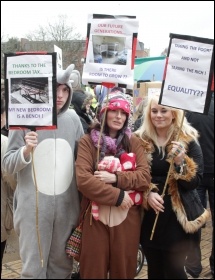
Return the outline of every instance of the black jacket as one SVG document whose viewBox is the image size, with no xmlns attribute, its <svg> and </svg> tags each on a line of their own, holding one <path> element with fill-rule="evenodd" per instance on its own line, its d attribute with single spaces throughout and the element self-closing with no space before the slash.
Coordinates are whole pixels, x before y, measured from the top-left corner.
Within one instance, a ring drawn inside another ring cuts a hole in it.
<svg viewBox="0 0 215 280">
<path fill-rule="evenodd" d="M 210 173 L 214 174 L 214 96 L 213 94 L 211 101 L 209 110 L 208 115 L 198 114 L 200 113 L 188 112 L 186 115 L 187 119 L 191 124 L 194 127 L 199 131 L 200 135 L 199 141 L 201 146 L 203 155 L 204 163 L 204 173 Z"/>
<path fill-rule="evenodd" d="M 141 244 L 143 248 L 148 247 L 170 251 L 185 251 L 189 243 L 190 234 L 189 234 L 192 224 L 186 222 L 186 216 L 181 206 L 180 197 L 178 193 L 178 188 L 189 190 L 195 189 L 199 184 L 202 178 L 203 173 L 202 172 L 203 164 L 201 147 L 189 137 L 184 135 L 181 133 L 180 139 L 187 151 L 185 158 L 187 165 L 187 171 L 185 175 L 179 176 L 174 168 L 171 170 L 171 174 L 169 178 L 166 191 L 164 197 L 164 205 L 165 209 L 164 212 L 160 212 L 155 229 L 154 236 L 151 241 L 150 238 L 156 216 L 154 210 L 149 207 L 146 203 L 148 194 L 144 193 L 144 201 L 143 206 L 145 210 L 142 223 L 141 238 Z M 144 146 L 150 160 L 152 181 L 153 185 L 157 187 L 157 191 L 161 196 L 170 166 L 169 160 L 167 160 L 167 155 L 171 148 L 170 142 L 176 138 L 176 132 L 175 134 L 167 145 L 166 148 L 166 154 L 163 158 L 162 156 L 152 142 Z M 184 230 L 181 223 L 183 223 L 187 230 Z M 198 229 L 198 223 L 193 225 Z M 151 190 L 155 189 L 151 186 Z"/>
</svg>

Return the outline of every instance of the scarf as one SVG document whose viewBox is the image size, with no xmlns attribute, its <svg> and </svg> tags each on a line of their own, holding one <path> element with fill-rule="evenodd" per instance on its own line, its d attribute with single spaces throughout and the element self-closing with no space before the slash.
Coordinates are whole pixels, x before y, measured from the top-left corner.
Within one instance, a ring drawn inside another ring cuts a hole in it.
<svg viewBox="0 0 215 280">
<path fill-rule="evenodd" d="M 125 152 L 121 145 L 120 144 L 125 133 L 127 136 L 128 134 L 129 140 L 131 136 L 131 132 L 130 128 L 127 128 L 123 131 L 122 131 L 118 137 L 119 138 L 110 138 L 112 137 L 105 135 L 103 132 L 100 141 L 101 152 L 100 153 L 100 160 L 103 159 L 106 154 L 112 154 L 118 157 L 124 152 Z M 93 129 L 92 129 L 90 133 L 90 136 L 92 140 L 95 147 L 98 148 L 98 141 L 99 139 L 100 131 Z"/>
</svg>

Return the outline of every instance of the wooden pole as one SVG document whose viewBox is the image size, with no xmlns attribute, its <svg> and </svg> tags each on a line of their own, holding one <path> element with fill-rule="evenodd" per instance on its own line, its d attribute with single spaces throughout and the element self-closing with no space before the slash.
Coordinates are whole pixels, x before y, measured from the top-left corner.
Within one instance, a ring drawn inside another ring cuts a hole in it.
<svg viewBox="0 0 215 280">
<path fill-rule="evenodd" d="M 36 228 L 38 243 L 40 257 L 41 263 L 41 267 L 43 267 L 43 257 L 42 252 L 40 239 L 39 226 L 39 215 L 38 198 L 38 187 L 36 177 L 36 175 L 34 163 L 34 150 L 32 150 L 32 163 L 34 179 L 36 191 Z"/>
<path fill-rule="evenodd" d="M 105 82 L 101 84 L 108 88 L 108 92 L 106 96 L 106 105 L 104 113 L 104 116 L 102 121 L 101 128 L 98 141 L 97 154 L 96 170 L 98 170 L 99 157 L 100 153 L 100 144 L 103 131 L 105 122 L 106 115 L 108 103 L 108 98 L 110 91 L 111 88 L 114 87 L 115 84 L 109 83 L 105 83 Z"/>
</svg>

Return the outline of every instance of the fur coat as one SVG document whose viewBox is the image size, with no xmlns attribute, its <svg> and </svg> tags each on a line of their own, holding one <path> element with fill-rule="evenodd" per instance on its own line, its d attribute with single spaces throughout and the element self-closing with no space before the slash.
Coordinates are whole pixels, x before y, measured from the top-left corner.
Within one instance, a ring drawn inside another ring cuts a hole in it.
<svg viewBox="0 0 215 280">
<path fill-rule="evenodd" d="M 209 212 L 206 208 L 202 215 L 192 221 L 188 221 L 186 213 L 181 200 L 178 188 L 180 187 L 179 181 L 182 180 L 189 182 L 196 176 L 198 168 L 198 164 L 194 161 L 192 157 L 191 157 L 186 154 L 185 159 L 186 164 L 185 169 L 182 174 L 176 172 L 173 162 L 171 165 L 171 159 L 166 159 L 170 164 L 169 172 L 167 176 L 168 180 L 166 183 L 168 187 L 167 190 L 167 194 L 171 196 L 171 200 L 172 208 L 176 215 L 177 219 L 183 228 L 186 233 L 194 233 L 206 223 L 210 216 Z M 143 145 L 145 150 L 147 154 L 148 161 L 151 167 L 152 155 L 155 150 L 155 148 L 151 140 L 145 138 L 143 141 Z M 143 206 L 145 210 L 149 210 L 149 206 L 147 202 L 147 198 L 150 191 L 159 191 L 155 184 L 151 183 L 150 188 L 147 192 L 144 192 Z M 187 152 L 189 149 L 189 145 L 194 140 L 190 137 L 181 133 L 179 138 L 185 149 Z M 175 131 L 167 145 L 166 152 L 169 153 L 171 149 L 171 141 L 176 141 L 177 137 L 177 131 Z M 193 190 L 193 186 L 191 186 L 190 190 Z M 196 185 L 194 188 L 198 187 Z"/>
</svg>

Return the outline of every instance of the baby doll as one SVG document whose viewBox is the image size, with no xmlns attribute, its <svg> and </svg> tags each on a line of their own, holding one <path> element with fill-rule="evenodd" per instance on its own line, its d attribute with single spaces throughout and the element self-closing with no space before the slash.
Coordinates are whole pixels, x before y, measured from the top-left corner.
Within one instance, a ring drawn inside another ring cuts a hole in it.
<svg viewBox="0 0 215 280">
<path fill-rule="evenodd" d="M 102 170 L 107 171 L 111 173 L 115 173 L 117 171 L 130 171 L 135 170 L 136 166 L 136 155 L 133 153 L 128 153 L 124 152 L 126 153 L 121 154 L 120 159 L 113 156 L 106 156 L 99 162 L 98 166 L 98 170 Z M 131 190 L 130 192 L 129 190 L 129 195 L 133 201 L 135 205 L 141 205 L 143 200 L 142 192 L 138 191 Z M 99 206 L 95 203 L 97 202 L 92 202 L 92 214 L 95 220 L 99 220 Z"/>
</svg>

